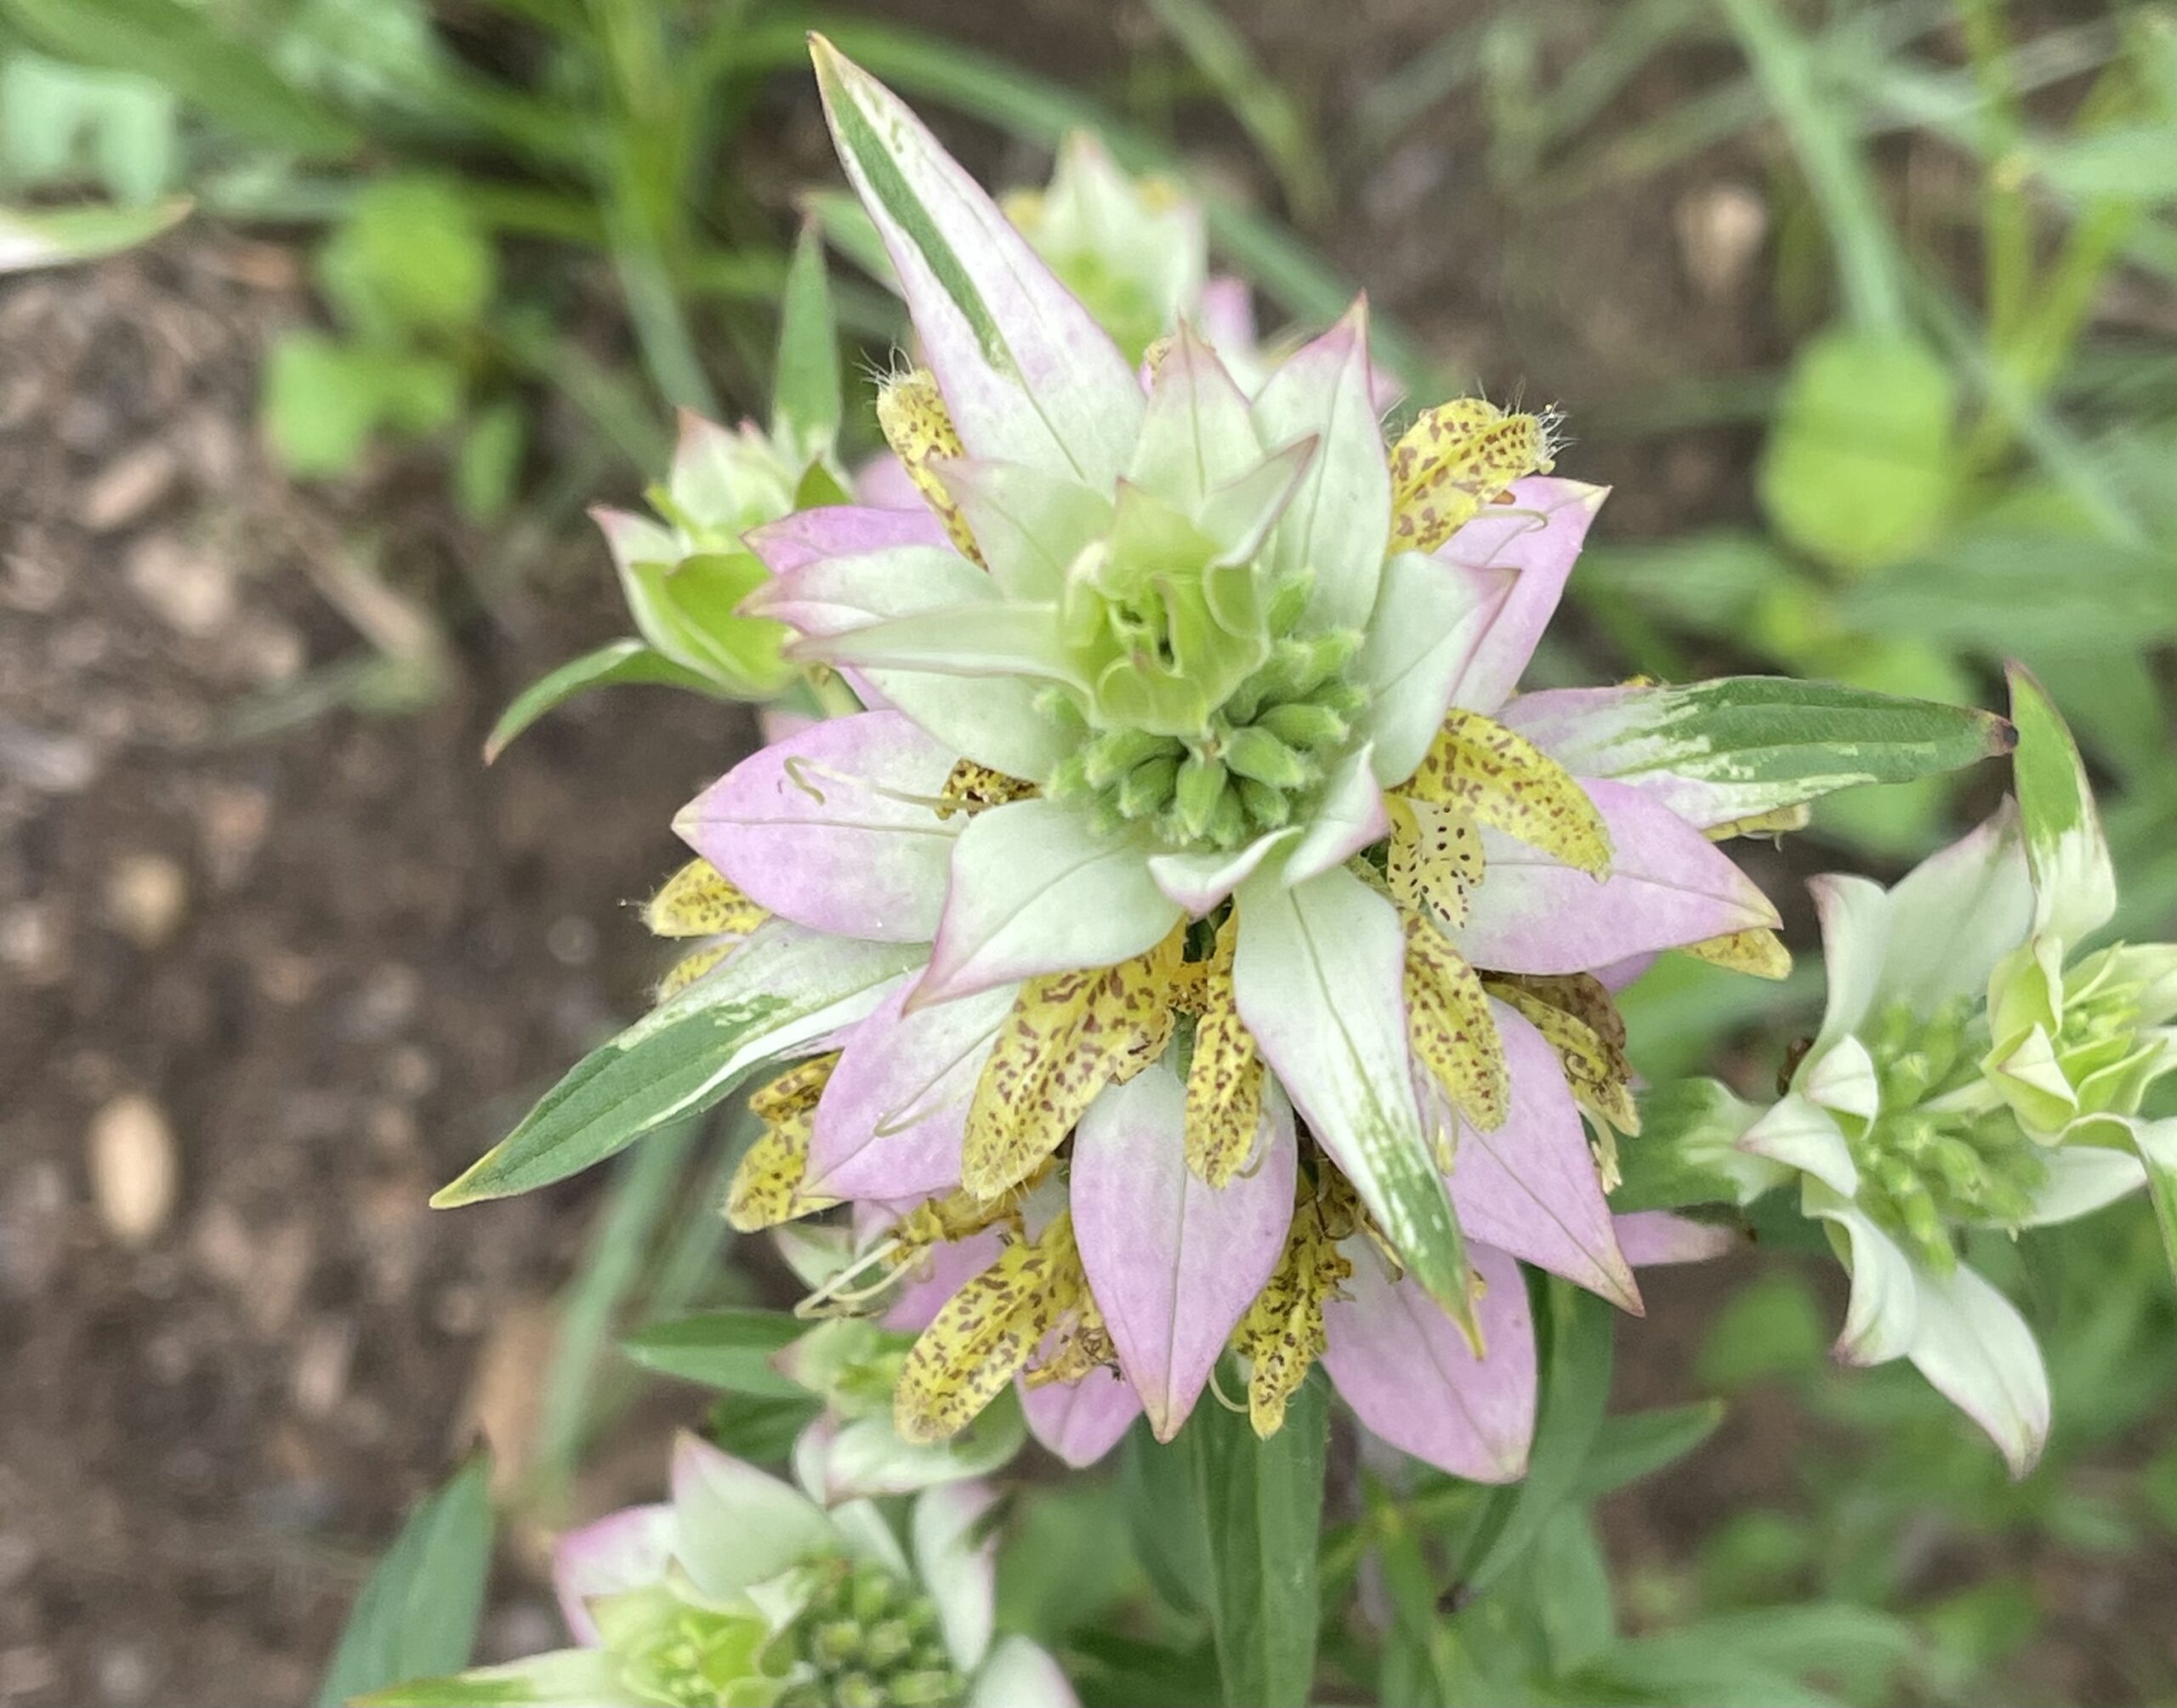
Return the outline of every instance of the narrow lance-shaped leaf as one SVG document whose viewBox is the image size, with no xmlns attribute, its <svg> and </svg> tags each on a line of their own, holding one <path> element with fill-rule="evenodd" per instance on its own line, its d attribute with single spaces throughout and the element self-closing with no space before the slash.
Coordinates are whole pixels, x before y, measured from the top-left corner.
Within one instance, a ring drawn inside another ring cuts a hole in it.
<svg viewBox="0 0 2177 1708">
<path fill-rule="evenodd" d="M 145 243 L 170 229 L 186 216 L 193 204 L 185 197 L 173 197 L 147 207 L 128 207 L 0 208 L 0 275 L 97 258 Z"/>
<path fill-rule="evenodd" d="M 821 231 L 813 219 L 804 224 L 790 264 L 782 304 L 782 319 L 773 393 L 773 435 L 805 457 L 816 457 L 833 445 L 842 414 L 842 382 L 836 324 L 825 265 Z"/>
<path fill-rule="evenodd" d="M 716 971 L 576 1064 L 507 1138 L 430 1200 L 442 1208 L 533 1190 L 593 1166 L 668 1121 L 716 1105 L 744 1074 L 866 1014 L 924 953 L 918 945 L 861 943 L 822 937 L 782 921 L 772 921 Z"/>
<path fill-rule="evenodd" d="M 1684 685 L 1551 690 L 1519 696 L 1499 716 L 1579 776 L 1632 783 L 1697 825 L 1713 826 L 1756 816 L 1862 784 L 1903 782 L 1959 768 L 2008 748 L 2012 733 L 2004 720 L 1986 712 L 1895 696 L 1839 684 L 1763 677 L 1737 677 Z"/>
<path fill-rule="evenodd" d="M 493 1522 L 489 1497 L 490 1461 L 480 1455 L 415 1511 L 367 1581 L 351 1611 L 316 1700 L 324 1708 L 419 1676 L 456 1672 L 469 1660 L 491 1561 Z"/>
<path fill-rule="evenodd" d="M 800 1398 L 806 1391 L 773 1367 L 774 1356 L 808 1331 L 808 1324 L 784 1313 L 750 1309 L 727 1309 L 654 1324 L 639 1330 L 622 1342 L 622 1348 L 633 1361 L 653 1371 L 725 1391 L 775 1399 Z"/>
<path fill-rule="evenodd" d="M 615 641 L 557 667 L 520 694 L 497 720 L 484 745 L 485 762 L 492 763 L 516 737 L 546 714 L 594 688 L 623 684 L 667 685 L 691 690 L 715 698 L 727 698 L 716 683 L 664 655 L 644 642 L 632 638 Z"/>
<path fill-rule="evenodd" d="M 2116 882 L 2109 850 L 2081 757 L 2061 715 L 2032 673 L 2015 664 L 2008 671 L 2017 739 L 2013 772 L 2029 865 L 2034 878 L 2036 930 L 2072 944 L 2106 924 L 2116 909 Z"/>
</svg>

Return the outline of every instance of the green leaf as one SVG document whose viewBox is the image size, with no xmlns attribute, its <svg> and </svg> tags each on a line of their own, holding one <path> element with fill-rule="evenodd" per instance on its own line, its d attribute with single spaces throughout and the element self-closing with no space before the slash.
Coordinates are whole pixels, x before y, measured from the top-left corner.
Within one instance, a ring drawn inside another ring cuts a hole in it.
<svg viewBox="0 0 2177 1708">
<path fill-rule="evenodd" d="M 430 1200 L 442 1208 L 531 1191 L 586 1169 L 668 1122 L 716 1106 L 748 1072 L 867 1013 L 896 979 L 925 958 L 926 945 L 870 944 L 821 936 L 776 919 L 765 924 L 721 967 L 576 1064 L 507 1138 Z"/>
<path fill-rule="evenodd" d="M 2106 199 L 2151 206 L 2177 201 L 2177 122 L 2164 121 L 2112 127 L 2084 132 L 2042 145 L 2032 156 L 2038 172 L 2060 194 L 2077 201 Z"/>
<path fill-rule="evenodd" d="M 149 206 L 128 207 L 0 208 L 0 275 L 99 258 L 148 241 L 172 228 L 188 214 L 193 203 L 184 196 Z"/>
<path fill-rule="evenodd" d="M 452 464 L 452 491 L 458 507 L 465 520 L 486 526 L 502 519 L 514 501 L 526 439 L 526 423 L 522 410 L 511 401 L 502 400 L 479 411 L 463 432 Z"/>
<path fill-rule="evenodd" d="M 497 257 L 490 235 L 457 184 L 449 180 L 414 175 L 382 179 L 367 184 L 318 258 L 319 279 L 344 323 L 371 339 L 395 344 L 411 338 L 444 338 L 476 325 L 497 290 Z"/>
<path fill-rule="evenodd" d="M 820 229 L 814 221 L 804 224 L 794 251 L 782 303 L 781 326 L 773 393 L 773 438 L 795 447 L 799 455 L 813 457 L 829 449 L 836 439 L 842 412 L 842 381 L 836 322 L 831 301 Z"/>
<path fill-rule="evenodd" d="M 1779 1268 L 1736 1291 L 1708 1326 L 1697 1365 L 1702 1385 L 1736 1391 L 1763 1381 L 1792 1379 L 1822 1369 L 1829 1337 L 1819 1308 L 1801 1274 Z"/>
<path fill-rule="evenodd" d="M 1161 1451 L 1184 1456 L 1189 1484 L 1187 1512 L 1199 1529 L 1207 1574 L 1202 1597 L 1209 1613 L 1226 1708 L 1301 1708 L 1311 1694 L 1319 1618 L 1316 1569 L 1327 1444 L 1327 1382 L 1317 1372 L 1293 1396 L 1282 1427 L 1267 1440 L 1257 1438 L 1247 1417 L 1219 1405 L 1198 1406 L 1174 1444 Z"/>
<path fill-rule="evenodd" d="M 1657 796 L 1698 821 L 1714 822 L 1768 813 L 1856 785 L 1903 782 L 1955 769 L 2007 749 L 2011 731 L 2004 719 L 1982 711 L 1889 695 L 1838 684 L 1748 675 L 1684 685 L 1572 691 L 1564 697 L 1565 710 L 1536 711 L 1516 726 L 1578 775 L 1632 781 L 1649 778 Z"/>
<path fill-rule="evenodd" d="M 2148 1190 L 2172 1275 L 2177 1277 L 2177 1118 L 2156 1121 L 2134 1121 L 2128 1123 L 2138 1154 L 2146 1171 Z"/>
<path fill-rule="evenodd" d="M 1465 1552 L 1469 1563 L 1460 1575 L 1467 1588 L 1480 1592 L 1503 1575 L 1540 1540 L 1547 1525 L 1574 1493 L 1601 1427 L 1611 1381 L 1613 1319 L 1610 1306 L 1554 1276 L 1538 1283 L 1541 1295 L 1535 1320 L 1543 1337 L 1539 1407 L 1527 1475 L 1521 1483 L 1499 1491 Z"/>
<path fill-rule="evenodd" d="M 670 565 L 634 566 L 636 574 L 646 576 L 657 616 L 684 655 L 737 697 L 762 698 L 776 692 L 794 677 L 797 668 L 782 656 L 787 631 L 778 621 L 738 615 L 741 601 L 769 580 L 769 573 L 751 552 L 695 553 Z"/>
<path fill-rule="evenodd" d="M 1737 1203 L 1742 1196 L 1738 1181 L 1718 1165 L 1759 1113 L 1716 1080 L 1689 1078 L 1648 1088 L 1639 1094 L 1642 1131 L 1619 1143 L 1621 1183 L 1609 1194 L 1612 1211 L 1620 1213 Z"/>
<path fill-rule="evenodd" d="M 367 1580 L 353 1608 L 316 1699 L 322 1708 L 420 1676 L 454 1672 L 469 1663 L 491 1563 L 493 1520 L 489 1498 L 490 1462 L 480 1455 L 416 1510 Z"/>
<path fill-rule="evenodd" d="M 772 1357 L 806 1331 L 809 1325 L 786 1314 L 752 1309 L 726 1309 L 650 1325 L 622 1342 L 622 1349 L 637 1363 L 653 1371 L 718 1389 L 770 1399 L 803 1399 L 807 1391 L 772 1368 Z"/>
<path fill-rule="evenodd" d="M 2013 761 L 2014 781 L 2036 894 L 2036 931 L 2050 933 L 2068 945 L 2107 922 L 2117 905 L 2116 879 L 2107 843 L 2078 749 L 2060 713 L 2036 679 L 2021 667 L 2014 666 L 2009 672 L 2017 745 Z"/>
<path fill-rule="evenodd" d="M 1596 1499 L 1668 1467 L 1705 1442 L 1722 1421 L 1726 1410 L 1722 1400 L 1713 1400 L 1606 1418 L 1575 1484 L 1572 1499 L 1583 1502 Z"/>
<path fill-rule="evenodd" d="M 492 728 L 483 748 L 486 763 L 495 760 L 511 741 L 540 718 L 593 688 L 617 684 L 645 684 L 674 686 L 719 698 L 719 689 L 708 678 L 672 661 L 639 640 L 624 638 L 562 665 L 526 689 L 507 708 Z"/>
<path fill-rule="evenodd" d="M 171 0 L 0 0 L 0 19 L 15 26 L 43 50 L 65 60 L 139 73 L 153 80 L 197 106 L 225 128 L 254 141 L 316 156 L 343 153 L 358 140 L 353 128 L 339 116 L 298 91 L 250 42 L 218 28 L 203 10 Z"/>
<path fill-rule="evenodd" d="M 1608 1565 L 1592 1516 L 1577 1505 L 1567 1505 L 1558 1509 L 1546 1524 L 1533 1552 L 1532 1576 L 1535 1613 L 1548 1643 L 1553 1670 L 1560 1674 L 1573 1673 L 1609 1647 L 1616 1637 L 1617 1621 Z"/>
<path fill-rule="evenodd" d="M 1787 386 L 1758 473 L 1758 491 L 1771 522 L 1787 542 L 1841 569 L 1863 572 L 1904 559 L 1935 539 L 1947 520 L 1962 462 L 1953 443 L 1956 389 L 1948 366 L 1914 338 L 1895 335 L 1832 332 L 1803 348 Z"/>
<path fill-rule="evenodd" d="M 261 408 L 264 429 L 273 452 L 292 474 L 304 478 L 339 475 L 350 470 L 359 462 L 380 416 L 380 394 L 373 357 L 313 331 L 287 333 L 275 343 L 265 367 Z"/>
</svg>

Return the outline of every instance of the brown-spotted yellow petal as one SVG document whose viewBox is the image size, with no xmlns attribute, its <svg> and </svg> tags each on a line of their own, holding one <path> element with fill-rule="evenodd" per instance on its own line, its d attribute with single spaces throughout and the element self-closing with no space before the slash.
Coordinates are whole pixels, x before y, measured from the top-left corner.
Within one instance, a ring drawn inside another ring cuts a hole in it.
<svg viewBox="0 0 2177 1708">
<path fill-rule="evenodd" d="M 1774 930 L 1756 928 L 1682 946 L 1680 952 L 1719 967 L 1775 981 L 1789 976 L 1793 962 L 1788 950 Z"/>
<path fill-rule="evenodd" d="M 1402 793 L 1412 800 L 1461 808 L 1481 823 L 1515 837 L 1572 867 L 1601 878 L 1608 874 L 1611 848 L 1607 827 L 1591 798 L 1566 769 L 1518 734 L 1476 713 L 1454 709 Z"/>
<path fill-rule="evenodd" d="M 1433 552 L 1517 479 L 1552 467 L 1549 423 L 1534 414 L 1505 412 L 1481 399 L 1455 400 L 1423 412 L 1397 442 L 1391 453 L 1393 493 L 1392 551 Z"/>
<path fill-rule="evenodd" d="M 1712 826 L 1703 832 L 1713 842 L 1742 837 L 1778 837 L 1804 830 L 1810 820 L 1811 809 L 1807 803 L 1800 803 Z"/>
<path fill-rule="evenodd" d="M 1282 1427 L 1289 1400 L 1327 1347 L 1324 1305 L 1352 1272 L 1351 1263 L 1340 1252 L 1317 1203 L 1305 1197 L 1297 1209 L 1285 1249 L 1270 1278 L 1234 1331 L 1231 1347 L 1249 1363 L 1248 1411 L 1254 1433 L 1265 1438 Z"/>
<path fill-rule="evenodd" d="M 1236 1009 L 1231 973 L 1239 918 L 1236 909 L 1219 929 L 1214 951 L 1202 981 L 1199 1013 L 1186 1084 L 1185 1123 L 1186 1161 L 1191 1171 L 1208 1185 L 1221 1188 L 1229 1183 L 1252 1154 L 1260 1124 L 1265 1064 Z"/>
<path fill-rule="evenodd" d="M 1037 1240 L 1009 1241 L 992 1264 L 956 1291 L 908 1352 L 895 1394 L 895 1425 L 901 1438 L 924 1444 L 946 1439 L 963 1427 L 1028 1364 L 1048 1334 L 1079 1305 L 1086 1289 L 1068 1216 L 1061 1213 Z"/>
<path fill-rule="evenodd" d="M 1556 1051 L 1576 1099 L 1594 1115 L 1621 1132 L 1638 1133 L 1639 1113 L 1631 1092 L 1632 1069 L 1625 1053 L 1626 1029 L 1608 989 L 1590 975 L 1488 975 L 1484 978 L 1485 988 L 1532 1022 Z"/>
<path fill-rule="evenodd" d="M 805 1176 L 816 1105 L 839 1056 L 837 1053 L 800 1064 L 772 1081 L 750 1098 L 749 1106 L 765 1128 L 739 1163 L 728 1192 L 727 1221 L 743 1233 L 773 1226 L 834 1205 L 838 1200 L 803 1192 L 801 1185 Z"/>
<path fill-rule="evenodd" d="M 708 862 L 699 857 L 679 869 L 645 905 L 643 918 L 647 929 L 661 938 L 682 939 L 726 934 L 746 936 L 764 922 L 768 914 Z"/>
<path fill-rule="evenodd" d="M 1471 893 L 1485 877 L 1486 862 L 1479 830 L 1473 817 L 1462 808 L 1395 795 L 1387 802 L 1393 826 L 1385 875 L 1391 898 L 1407 912 L 1436 915 L 1448 926 L 1463 925 L 1469 916 Z"/>
<path fill-rule="evenodd" d="M 877 412 L 883 435 L 959 551 L 980 564 L 982 560 L 967 522 L 932 466 L 933 459 L 961 457 L 965 451 L 932 374 L 918 368 L 882 386 L 877 399 Z"/>
<path fill-rule="evenodd" d="M 661 1004 L 677 995 L 721 963 L 739 945 L 739 939 L 730 939 L 694 950 L 676 961 L 657 984 L 654 994 L 655 1001 Z"/>
<path fill-rule="evenodd" d="M 1426 918 L 1406 912 L 1407 948 L 1404 981 L 1410 1047 L 1474 1127 L 1487 1132 L 1502 1126 L 1509 1112 L 1509 1072 L 1501 1041 L 1481 979 Z"/>
</svg>

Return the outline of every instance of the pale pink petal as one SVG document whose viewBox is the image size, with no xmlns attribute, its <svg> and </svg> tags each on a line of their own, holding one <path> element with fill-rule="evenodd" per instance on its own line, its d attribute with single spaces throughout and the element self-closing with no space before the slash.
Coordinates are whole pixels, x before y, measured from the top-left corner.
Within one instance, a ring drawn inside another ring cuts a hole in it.
<svg viewBox="0 0 2177 1708">
<path fill-rule="evenodd" d="M 855 1029 L 824 1089 L 815 1118 L 805 1185 L 814 1194 L 833 1198 L 902 1200 L 938 1194 L 958 1184 L 967 1110 L 995 1036 L 1012 1007 L 1016 987 L 1004 988 L 904 1013 L 907 990 L 896 992 Z"/>
<path fill-rule="evenodd" d="M 669 1504 L 658 1503 L 627 1508 L 559 1536 L 552 1550 L 552 1577 L 560 1607 L 574 1640 L 585 1647 L 596 1647 L 601 1639 L 587 1605 L 589 1599 L 645 1587 L 661 1582 L 667 1575 L 675 1532 L 674 1512 Z"/>
<path fill-rule="evenodd" d="M 1228 357 L 1235 353 L 1243 355 L 1253 351 L 1258 336 L 1250 288 L 1246 280 L 1231 275 L 1210 277 L 1201 292 L 1196 311 L 1197 321 L 1210 343 Z"/>
<path fill-rule="evenodd" d="M 752 756 L 682 811 L 674 828 L 695 849 L 761 905 L 789 920 L 828 933 L 890 943 L 927 940 L 936 928 L 958 821 L 941 819 L 929 805 L 952 770 L 956 757 L 900 712 L 880 711 L 829 720 Z"/>
<path fill-rule="evenodd" d="M 1324 1313 L 1328 1346 L 1322 1360 L 1340 1393 L 1364 1425 L 1390 1444 L 1455 1476 L 1485 1483 L 1509 1483 L 1524 1475 L 1534 1426 L 1538 1373 L 1534 1333 L 1523 1277 L 1513 1259 L 1483 1245 L 1469 1246 L 1469 1257 L 1486 1287 L 1476 1307 L 1486 1356 L 1477 1360 L 1462 1332 L 1411 1279 L 1394 1280 L 1374 1249 L 1358 1240 L 1349 1246 L 1356 1272 L 1346 1285 L 1350 1297 L 1330 1302 Z"/>
<path fill-rule="evenodd" d="M 1299 884 L 1344 864 L 1352 855 L 1389 836 L 1390 828 L 1384 793 L 1375 775 L 1373 743 L 1364 743 L 1343 758 L 1323 786 L 1323 793 L 1286 865 L 1282 881 L 1289 886 Z"/>
<path fill-rule="evenodd" d="M 1702 832 L 1634 788 L 1616 782 L 1583 782 L 1609 828 L 1612 847 L 1610 876 L 1602 882 L 1493 830 L 1482 831 L 1486 875 L 1475 894 L 1470 917 L 1458 933 L 1460 950 L 1475 965 L 1504 972 L 1556 974 L 1605 967 L 1636 955 L 1779 923 L 1777 914 L 1755 885 Z"/>
<path fill-rule="evenodd" d="M 1072 1384 L 1049 1383 L 1033 1387 L 1020 1383 L 1020 1398 L 1028 1427 L 1040 1444 L 1070 1467 L 1079 1469 L 1098 1461 L 1118 1444 L 1143 1409 L 1133 1387 L 1115 1370 L 1100 1369 Z"/>
<path fill-rule="evenodd" d="M 1536 476 L 1515 484 L 1508 504 L 1492 505 L 1457 532 L 1435 554 L 1446 563 L 1475 570 L 1508 567 L 1519 571 L 1518 579 L 1453 689 L 1452 704 L 1469 710 L 1493 714 L 1509 698 L 1558 605 L 1572 566 L 1606 490 L 1560 479 Z"/>
<path fill-rule="evenodd" d="M 998 1229 L 992 1229 L 933 1248 L 908 1274 L 901 1291 L 881 1319 L 884 1326 L 898 1332 L 918 1333 L 927 1328 L 941 1309 L 963 1285 L 996 1262 L 1003 1244 Z"/>
<path fill-rule="evenodd" d="M 1512 1008 L 1494 1000 L 1491 1003 L 1509 1072 L 1511 1098 L 1506 1121 L 1491 1132 L 1462 1124 L 1449 1181 L 1453 1204 L 1465 1234 L 1573 1281 L 1636 1315 L 1643 1309 L 1631 1268 L 1619 1246 L 1582 1119 L 1555 1052 L 1531 1023 Z"/>
<path fill-rule="evenodd" d="M 853 485 L 855 496 L 861 504 L 885 508 L 915 510 L 924 509 L 924 499 L 899 458 L 888 451 L 872 457 L 855 472 Z"/>
<path fill-rule="evenodd" d="M 926 508 L 879 508 L 868 505 L 840 505 L 803 510 L 750 531 L 744 537 L 746 544 L 776 576 L 826 559 L 861 556 L 905 545 L 944 549 L 948 542 L 941 523 Z"/>
<path fill-rule="evenodd" d="M 1253 1168 L 1219 1189 L 1196 1179 L 1185 1165 L 1185 1087 L 1168 1066 L 1160 1062 L 1127 1083 L 1104 1091 L 1081 1121 L 1075 1138 L 1070 1197 L 1081 1259 L 1120 1359 L 1160 1441 L 1170 1441 L 1191 1410 L 1232 1331 L 1276 1266 L 1292 1221 L 1297 1146 L 1283 1098 L 1269 1099 L 1282 1118 L 1266 1121 L 1263 1147 Z"/>
<path fill-rule="evenodd" d="M 1149 861 L 1150 873 L 1162 892 L 1191 917 L 1200 918 L 1226 899 L 1274 851 L 1287 846 L 1297 838 L 1298 831 L 1291 828 L 1263 834 L 1235 853 L 1187 853 L 1153 855 Z"/>
<path fill-rule="evenodd" d="M 1729 1223 L 1704 1222 L 1662 1211 L 1632 1212 L 1614 1218 L 1618 1244 L 1627 1260 L 1637 1268 L 1655 1267 L 1711 1261 L 1747 1248 L 1750 1238 L 1742 1228 Z"/>
</svg>

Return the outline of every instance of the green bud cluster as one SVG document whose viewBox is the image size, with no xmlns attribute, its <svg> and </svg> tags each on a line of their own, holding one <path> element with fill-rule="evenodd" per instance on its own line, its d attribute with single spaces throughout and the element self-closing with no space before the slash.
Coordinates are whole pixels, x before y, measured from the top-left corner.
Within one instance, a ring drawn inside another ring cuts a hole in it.
<svg viewBox="0 0 2177 1708">
<path fill-rule="evenodd" d="M 784 1639 L 797 1645 L 799 1678 L 778 1698 L 779 1708 L 937 1708 L 963 1701 L 967 1686 L 945 1648 L 935 1606 L 929 1597 L 873 1564 L 839 1562 Z"/>
<path fill-rule="evenodd" d="M 743 1613 L 722 1612 L 672 1599 L 662 1614 L 654 1609 L 636 1637 L 612 1644 L 624 1680 L 634 1699 L 687 1708 L 708 1708 L 743 1696 L 748 1681 L 770 1674 L 769 1657 L 759 1658 L 767 1637 L 761 1622 Z"/>
<path fill-rule="evenodd" d="M 2129 959 L 2120 948 L 2091 956 L 2066 973 L 2062 1017 L 2054 1044 L 2057 1062 L 2069 1084 L 2079 1093 L 2082 1108 L 2127 1115 L 2136 1113 L 2165 1055 L 2158 1039 L 2146 1030 L 2165 1019 L 2168 996 L 2128 970 Z"/>
<path fill-rule="evenodd" d="M 1162 843 L 1174 848 L 1234 849 L 1297 820 L 1349 739 L 1366 696 L 1344 674 L 1361 638 L 1356 631 L 1335 630 L 1276 640 L 1267 661 L 1210 715 L 1200 734 L 1180 737 L 1135 729 L 1083 730 L 1082 745 L 1055 769 L 1047 790 L 1055 798 L 1088 798 L 1093 822 L 1107 834 L 1130 824 L 1149 823 Z"/>
<path fill-rule="evenodd" d="M 2048 1171 L 2038 1149 L 2006 1109 L 1987 1109 L 1983 1099 L 1967 1095 L 1979 1079 L 1979 1055 L 1987 1047 L 1984 1019 L 1974 1004 L 1960 1000 L 1931 1019 L 1922 1019 L 1899 1004 L 1881 1016 L 1862 1037 L 1874 1064 L 1879 1087 L 1879 1115 L 1871 1123 L 1844 1123 L 1861 1182 L 1858 1202 L 1869 1216 L 1941 1273 L 1948 1273 L 1958 1262 L 1952 1231 L 1961 1223 L 2020 1224 L 2027 1216 Z"/>
</svg>

